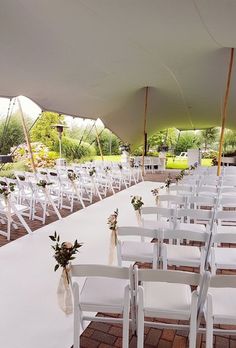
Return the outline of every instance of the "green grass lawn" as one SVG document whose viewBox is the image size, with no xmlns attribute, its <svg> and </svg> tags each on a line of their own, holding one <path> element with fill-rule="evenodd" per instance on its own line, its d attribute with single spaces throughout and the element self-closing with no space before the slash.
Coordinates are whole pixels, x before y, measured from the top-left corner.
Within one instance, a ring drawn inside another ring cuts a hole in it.
<svg viewBox="0 0 236 348">
<path fill-rule="evenodd" d="M 187 159 L 179 160 L 175 160 L 172 158 L 168 158 L 167 160 L 167 164 L 166 168 L 169 169 L 184 169 L 188 168 L 188 164 Z M 212 159 L 202 159 L 201 164 L 203 166 L 211 166 Z"/>
<path fill-rule="evenodd" d="M 167 169 L 184 169 L 188 168 L 188 163 L 186 159 L 184 160 L 175 160 L 172 158 L 168 158 L 167 161 Z M 118 162 L 121 160 L 121 156 L 119 155 L 112 155 L 108 156 L 104 156 L 104 160 L 107 161 Z M 201 164 L 201 165 L 206 166 L 211 166 L 211 159 L 202 159 Z M 101 157 L 99 156 L 95 156 L 94 160 L 101 160 Z"/>
</svg>

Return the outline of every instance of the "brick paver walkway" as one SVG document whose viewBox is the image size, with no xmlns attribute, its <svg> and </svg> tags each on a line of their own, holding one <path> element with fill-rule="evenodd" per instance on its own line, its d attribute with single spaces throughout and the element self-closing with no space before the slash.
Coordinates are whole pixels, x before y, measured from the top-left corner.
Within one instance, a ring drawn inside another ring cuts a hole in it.
<svg viewBox="0 0 236 348">
<path fill-rule="evenodd" d="M 81 337 L 81 348 L 101 348 L 122 347 L 122 329 L 121 325 L 117 324 L 116 325 L 112 324 L 92 322 L 84 332 Z M 145 333 L 144 348 L 151 348 L 155 347 L 160 348 L 188 348 L 188 343 L 187 332 L 181 331 L 180 330 L 145 328 Z M 236 337 L 222 336 L 214 335 L 214 348 L 236 348 Z M 145 180 L 152 181 L 164 181 L 169 173 L 174 177 L 177 171 L 167 171 L 160 174 L 148 174 L 145 176 Z M 22 227 L 17 230 L 13 230 L 11 234 L 11 240 L 14 240 L 26 234 L 26 233 Z M 30 221 L 26 219 L 27 222 L 33 231 L 43 226 L 40 221 Z M 205 348 L 205 335 L 202 334 L 198 336 L 197 348 Z M 137 345 L 137 336 L 130 334 L 129 348 L 135 348 Z M 46 220 L 46 225 L 57 220 L 56 215 L 52 212 Z M 9 243 L 6 238 L 0 235 L 0 247 L 8 243 Z M 61 210 L 61 215 L 64 217 L 70 214 L 69 210 Z M 81 209 L 80 205 L 75 203 L 74 211 Z M 150 264 L 143 264 L 139 266 L 144 268 L 149 268 Z M 191 268 L 177 268 L 180 269 L 190 271 L 195 271 Z M 233 274 L 233 271 L 224 271 L 223 274 Z M 98 315 L 103 316 L 100 312 Z M 164 322 L 172 322 L 167 320 Z"/>
</svg>

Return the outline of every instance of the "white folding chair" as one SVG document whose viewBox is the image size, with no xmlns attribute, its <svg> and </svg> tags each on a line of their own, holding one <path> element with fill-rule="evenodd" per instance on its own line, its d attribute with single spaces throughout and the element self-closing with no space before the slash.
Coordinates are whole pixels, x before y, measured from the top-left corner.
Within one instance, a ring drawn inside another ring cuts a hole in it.
<svg viewBox="0 0 236 348">
<path fill-rule="evenodd" d="M 173 230 L 166 230 L 163 232 L 161 244 L 161 256 L 164 270 L 167 270 L 168 265 L 171 266 L 175 266 L 200 267 L 200 273 L 203 273 L 205 264 L 206 251 L 209 243 L 210 236 L 209 232 L 198 232 L 190 230 L 180 230 L 177 229 Z M 185 240 L 192 241 L 202 243 L 202 247 L 195 246 L 175 244 L 168 244 L 163 240 L 171 240 L 174 239 L 178 241 Z"/>
<path fill-rule="evenodd" d="M 219 227 L 220 226 L 227 225 L 236 226 L 236 211 L 228 210 L 218 210 L 216 213 L 216 219 Z"/>
<path fill-rule="evenodd" d="M 204 301 L 204 296 L 206 292 L 203 288 L 207 287 L 208 283 L 209 274 L 205 272 L 203 277 L 199 274 L 189 272 L 139 269 L 135 265 L 135 281 L 137 313 L 138 323 L 137 322 L 138 340 L 138 348 L 143 348 L 144 332 L 144 326 L 149 326 L 159 328 L 169 328 L 183 330 L 189 330 L 189 348 L 195 348 L 196 346 L 197 327 L 198 325 L 197 317 Z M 189 325 L 173 324 L 169 324 L 145 320 L 145 317 L 152 318 L 161 319 L 184 320 L 189 321 Z M 200 286 L 199 290 L 191 291 L 191 285 Z M 142 285 L 138 285 L 140 281 Z"/>
<path fill-rule="evenodd" d="M 15 227 L 13 228 L 18 228 L 16 223 L 13 219 L 14 216 L 16 216 L 20 222 L 20 223 L 26 230 L 28 234 L 32 233 L 31 229 L 30 228 L 25 221 L 22 215 L 27 211 L 30 209 L 27 206 L 15 203 L 10 194 L 8 197 L 8 202 L 7 206 L 6 203 L 0 196 L 0 215 L 2 222 L 7 224 L 7 232 L 0 230 L 0 234 L 7 237 L 7 240 L 10 240 L 11 232 L 11 226 Z"/>
<path fill-rule="evenodd" d="M 124 226 L 122 227 L 118 227 L 117 232 L 118 241 L 117 244 L 117 253 L 118 265 L 121 266 L 123 261 L 140 262 L 147 262 L 152 263 L 152 268 L 157 268 L 159 257 L 159 235 L 157 231 L 140 227 L 128 226 Z M 158 241 L 152 243 L 149 241 L 145 242 L 145 238 L 151 239 L 158 238 Z M 129 240 L 126 238 L 129 237 Z M 130 241 L 130 237 L 132 238 Z"/>
<path fill-rule="evenodd" d="M 206 230 L 206 224 L 208 224 L 213 218 L 213 211 L 211 210 L 195 209 L 177 209 L 176 216 L 176 229 L 187 230 L 191 230 L 197 232 L 205 232 Z"/>
<path fill-rule="evenodd" d="M 83 327 L 83 321 L 96 321 L 114 323 L 123 323 L 123 331 L 122 346 L 128 348 L 129 342 L 129 325 L 130 301 L 133 308 L 132 298 L 133 298 L 133 276 L 131 268 L 118 267 L 93 264 L 89 265 L 74 265 L 71 267 L 71 271 L 73 282 L 74 310 L 74 341 L 73 348 L 78 348 L 80 345 L 80 323 Z M 96 312 L 121 314 L 122 318 L 102 317 L 84 315 L 84 312 Z M 84 284 L 80 289 L 78 282 L 73 277 L 86 277 Z M 134 323 L 132 312 L 131 310 L 132 320 L 132 326 Z"/>
<path fill-rule="evenodd" d="M 145 207 L 145 206 L 141 208 L 141 223 L 142 227 L 147 228 L 154 229 L 158 230 L 169 229 L 173 228 L 174 224 L 175 215 L 176 209 L 171 208 L 157 207 Z"/>
<path fill-rule="evenodd" d="M 158 196 L 158 206 L 161 207 L 173 208 L 173 209 L 182 207 L 186 207 L 187 197 L 183 196 L 167 194 L 163 194 Z"/>
<path fill-rule="evenodd" d="M 208 290 L 207 302 L 204 311 L 205 318 L 206 324 L 206 348 L 213 348 L 213 333 L 221 335 L 236 335 L 236 330 L 227 328 L 228 329 L 223 329 L 223 325 L 236 325 L 236 275 L 216 275 L 211 277 L 210 282 L 210 286 Z M 220 329 L 214 327 L 214 325 L 221 325 Z"/>
<path fill-rule="evenodd" d="M 216 246 L 222 243 L 236 244 L 236 233 L 226 233 L 214 232 L 212 236 L 212 244 L 210 256 L 211 273 L 215 275 L 218 268 L 219 269 L 229 269 L 236 270 L 236 248 L 226 247 L 222 247 Z"/>
</svg>

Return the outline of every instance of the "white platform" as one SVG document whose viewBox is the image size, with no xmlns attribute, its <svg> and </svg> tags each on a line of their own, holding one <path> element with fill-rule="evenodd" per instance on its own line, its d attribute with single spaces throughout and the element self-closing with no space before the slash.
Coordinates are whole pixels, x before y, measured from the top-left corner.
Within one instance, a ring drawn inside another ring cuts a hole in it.
<svg viewBox="0 0 236 348">
<path fill-rule="evenodd" d="M 151 193 L 151 189 L 159 187 L 161 183 L 149 182 L 142 182 L 75 213 L 64 219 L 46 226 L 36 231 L 31 235 L 27 235 L 0 248 L 0 348 L 69 348 L 72 344 L 72 316 L 67 316 L 58 308 L 56 293 L 60 271 L 53 272 L 55 263 L 52 256 L 53 252 L 50 246 L 52 244 L 48 236 L 56 231 L 60 234 L 62 241 L 73 241 L 77 238 L 83 245 L 75 263 L 94 263 L 107 264 L 110 238 L 110 231 L 107 225 L 107 218 L 117 207 L 119 211 L 119 225 L 136 225 L 136 218 L 133 208 L 130 203 L 132 195 L 141 195 L 146 205 L 154 205 L 154 198 Z"/>
</svg>

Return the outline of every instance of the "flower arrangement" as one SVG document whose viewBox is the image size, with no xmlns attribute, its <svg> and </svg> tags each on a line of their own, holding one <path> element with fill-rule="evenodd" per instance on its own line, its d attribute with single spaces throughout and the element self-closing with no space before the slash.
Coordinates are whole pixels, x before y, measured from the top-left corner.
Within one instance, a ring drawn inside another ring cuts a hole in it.
<svg viewBox="0 0 236 348">
<path fill-rule="evenodd" d="M 123 168 L 122 164 L 120 163 L 118 163 L 118 166 L 121 171 Z"/>
<path fill-rule="evenodd" d="M 4 196 L 4 198 L 8 198 L 9 194 L 12 192 L 14 192 L 15 188 L 15 184 L 13 183 L 9 183 L 9 186 L 7 186 L 7 185 L 4 181 L 4 185 L 3 182 L 1 182 L 0 190 L 0 194 Z"/>
<path fill-rule="evenodd" d="M 78 252 L 78 250 L 82 245 L 82 243 L 78 243 L 76 239 L 73 245 L 71 242 L 64 242 L 60 243 L 60 237 L 55 231 L 54 235 L 49 236 L 49 238 L 57 244 L 53 245 L 52 244 L 52 248 L 55 252 L 54 257 L 57 263 L 56 264 L 53 271 L 57 271 L 59 267 L 62 267 L 66 274 L 67 280 L 69 285 L 69 277 L 67 268 L 68 268 L 70 261 L 74 260 L 75 259 L 74 255 Z"/>
<path fill-rule="evenodd" d="M 131 201 L 131 205 L 132 204 L 135 211 L 138 211 L 136 210 L 140 211 L 141 208 L 144 203 L 142 200 L 142 197 L 140 196 L 130 196 L 132 197 Z"/>
<path fill-rule="evenodd" d="M 216 156 L 215 155 L 212 159 L 212 166 L 214 166 L 218 165 L 218 161 Z"/>
<path fill-rule="evenodd" d="M 181 173 L 180 173 L 176 175 L 175 179 L 177 183 L 182 179 L 182 177 Z"/>
<path fill-rule="evenodd" d="M 169 188 L 169 187 L 172 182 L 171 178 L 169 175 L 168 177 L 165 181 L 165 187 L 168 188 Z"/>
<path fill-rule="evenodd" d="M 45 189 L 47 187 L 45 186 L 52 185 L 52 183 L 48 182 L 45 180 L 39 180 L 41 181 L 37 182 L 37 186 L 41 187 Z"/>
<path fill-rule="evenodd" d="M 109 224 L 109 229 L 113 231 L 115 231 L 117 227 L 118 211 L 118 209 L 116 209 L 113 214 L 110 215 L 107 221 L 108 226 Z"/>
<path fill-rule="evenodd" d="M 68 179 L 73 182 L 73 181 L 77 180 L 78 177 L 77 174 L 72 171 L 68 171 Z"/>
<path fill-rule="evenodd" d="M 129 164 L 131 168 L 134 168 L 134 158 L 131 157 L 129 161 Z"/>
<path fill-rule="evenodd" d="M 91 177 L 95 175 L 96 174 L 96 170 L 94 166 L 93 168 L 92 168 L 89 170 L 89 174 Z"/>
<path fill-rule="evenodd" d="M 106 174 L 110 173 L 108 172 L 112 170 L 111 169 L 109 166 L 105 166 L 107 167 L 104 167 L 104 170 Z"/>
</svg>

